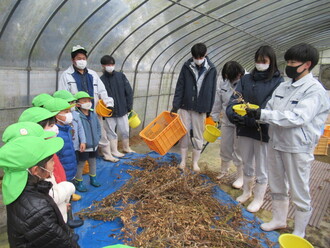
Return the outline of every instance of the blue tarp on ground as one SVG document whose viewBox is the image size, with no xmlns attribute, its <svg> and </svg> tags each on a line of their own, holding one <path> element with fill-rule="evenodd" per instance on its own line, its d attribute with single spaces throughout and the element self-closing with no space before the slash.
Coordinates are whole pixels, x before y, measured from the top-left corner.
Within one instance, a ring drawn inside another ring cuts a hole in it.
<svg viewBox="0 0 330 248">
<path fill-rule="evenodd" d="M 83 197 L 80 201 L 72 203 L 73 213 L 77 212 L 82 209 L 90 206 L 95 201 L 99 201 L 110 194 L 114 192 L 124 185 L 131 176 L 127 173 L 126 174 L 127 169 L 136 169 L 138 168 L 127 164 L 132 161 L 132 159 L 142 158 L 148 155 L 152 157 L 161 157 L 160 155 L 154 152 L 147 154 L 126 154 L 125 157 L 115 164 L 110 162 L 105 161 L 99 158 L 97 160 L 97 176 L 98 180 L 102 185 L 98 188 L 92 187 L 89 183 L 89 179 L 88 175 L 84 175 L 84 182 L 89 191 L 85 193 L 78 193 Z M 121 244 L 122 242 L 114 237 L 119 234 L 122 224 L 120 219 L 116 218 L 114 221 L 106 222 L 87 219 L 82 227 L 75 229 L 75 232 L 80 236 L 79 245 L 83 248 L 99 248 L 110 245 Z M 249 220 L 256 220 L 256 224 L 248 224 L 242 231 L 251 235 L 264 233 L 266 238 L 273 242 L 277 242 L 279 235 L 277 232 L 263 232 L 260 228 L 258 223 L 262 222 L 252 214 L 243 209 L 243 216 Z M 214 197 L 218 199 L 223 204 L 239 204 L 234 200 L 225 192 L 216 185 Z M 180 160 L 180 156 L 175 153 L 169 153 L 162 157 L 161 161 L 171 161 L 173 155 Z M 262 242 L 264 247 L 268 247 L 266 243 Z"/>
</svg>

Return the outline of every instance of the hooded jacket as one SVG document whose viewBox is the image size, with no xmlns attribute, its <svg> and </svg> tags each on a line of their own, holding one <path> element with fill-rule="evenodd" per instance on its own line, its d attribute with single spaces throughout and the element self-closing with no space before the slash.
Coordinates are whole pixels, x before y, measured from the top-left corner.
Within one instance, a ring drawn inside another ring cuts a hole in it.
<svg viewBox="0 0 330 248">
<path fill-rule="evenodd" d="M 206 68 L 205 75 L 203 80 L 198 95 L 197 82 L 196 75 L 193 69 L 193 59 L 191 58 L 184 64 L 181 70 L 177 83 L 173 100 L 173 108 L 177 110 L 179 109 L 192 110 L 196 112 L 203 113 L 210 113 L 214 102 L 216 90 L 216 78 L 217 74 L 216 69 L 213 63 L 206 57 L 208 68 Z"/>
<path fill-rule="evenodd" d="M 64 169 L 66 174 L 66 178 L 68 181 L 72 180 L 75 176 L 77 169 L 77 163 L 74 146 L 73 145 L 72 136 L 72 132 L 74 132 L 74 130 L 68 125 L 63 125 L 55 124 L 58 126 L 59 130 L 57 137 L 61 137 L 64 141 L 64 145 L 62 149 L 58 152 L 55 154 L 57 154 Z"/>
<path fill-rule="evenodd" d="M 24 190 L 17 200 L 7 206 L 7 217 L 8 239 L 11 248 L 47 248 L 49 247 L 64 248 L 80 247 L 72 239 L 72 235 L 68 227 L 65 223 L 60 212 L 52 198 L 47 194 L 52 186 L 51 182 L 40 181 L 36 183 L 28 182 Z"/>
<path fill-rule="evenodd" d="M 105 71 L 101 77 L 101 79 L 103 82 L 107 91 L 109 97 L 112 97 L 114 100 L 114 112 L 112 116 L 109 118 L 116 117 L 121 117 L 123 116 L 132 110 L 133 102 L 133 91 L 130 84 L 125 75 L 121 72 L 113 71 L 113 73 L 111 74 Z"/>
<path fill-rule="evenodd" d="M 269 81 L 267 78 L 269 73 L 265 72 L 256 71 L 252 74 L 247 74 L 242 77 L 237 86 L 235 90 L 238 94 L 242 95 L 243 98 L 246 103 L 254 104 L 260 106 L 261 109 L 265 108 L 267 101 L 271 98 L 273 91 L 277 88 L 280 83 L 284 81 L 280 75 L 279 71 L 275 72 L 273 76 Z M 268 130 L 269 124 L 259 124 L 252 118 L 247 117 L 246 115 L 242 117 L 235 113 L 232 107 L 237 104 L 242 103 L 237 99 L 239 98 L 237 94 L 233 94 L 230 99 L 228 105 L 226 109 L 226 113 L 229 120 L 233 123 L 235 123 L 234 119 L 236 117 L 244 119 L 245 125 L 237 125 L 237 135 L 251 138 L 265 142 L 269 142 Z"/>
</svg>

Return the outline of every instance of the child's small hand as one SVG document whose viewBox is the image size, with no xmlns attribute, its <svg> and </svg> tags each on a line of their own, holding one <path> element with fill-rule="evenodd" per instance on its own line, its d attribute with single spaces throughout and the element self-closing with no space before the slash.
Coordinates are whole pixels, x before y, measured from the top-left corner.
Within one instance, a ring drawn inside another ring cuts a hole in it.
<svg viewBox="0 0 330 248">
<path fill-rule="evenodd" d="M 80 146 L 80 152 L 84 152 L 86 148 L 86 143 L 81 143 Z"/>
</svg>

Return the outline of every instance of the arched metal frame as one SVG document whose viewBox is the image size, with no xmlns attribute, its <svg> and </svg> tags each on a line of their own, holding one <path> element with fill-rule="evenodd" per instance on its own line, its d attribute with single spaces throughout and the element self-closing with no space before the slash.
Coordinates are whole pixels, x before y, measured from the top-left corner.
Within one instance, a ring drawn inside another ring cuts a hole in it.
<svg viewBox="0 0 330 248">
<path fill-rule="evenodd" d="M 0 44 L 0 52 L 2 56 L 0 60 L 0 68 L 20 68 L 27 71 L 27 107 L 30 102 L 31 72 L 34 68 L 39 69 L 33 64 L 54 64 L 54 67 L 40 66 L 56 72 L 56 88 L 62 64 L 70 64 L 69 52 L 72 45 L 78 44 L 88 46 L 90 66 L 94 68 L 100 68 L 98 64 L 102 54 L 112 54 L 120 65 L 120 70 L 132 74 L 132 86 L 135 92 L 140 84 L 138 76 L 142 73 L 147 73 L 146 90 L 145 94 L 139 94 L 135 97 L 144 98 L 144 112 L 146 113 L 150 98 L 158 97 L 155 109 L 157 114 L 164 109 L 164 105 L 160 106 L 161 97 L 167 97 L 167 108 L 169 108 L 177 75 L 182 65 L 190 56 L 190 47 L 197 42 L 205 42 L 208 47 L 208 55 L 219 71 L 224 63 L 229 60 L 237 60 L 248 70 L 252 69 L 254 65 L 253 56 L 256 49 L 261 45 L 267 44 L 273 47 L 277 54 L 279 62 L 283 63 L 283 54 L 287 48 L 302 41 L 313 44 L 320 50 L 329 49 L 330 25 L 330 2 L 326 0 L 312 1 L 287 1 L 229 0 L 225 1 L 209 0 L 190 1 L 186 0 L 110 0 L 80 1 L 79 9 L 75 11 L 76 4 L 71 0 L 57 0 L 46 5 L 46 0 L 36 1 L 28 0 L 32 8 L 34 3 L 45 4 L 48 17 L 40 21 L 38 30 L 28 29 L 34 31 L 30 41 L 26 47 L 27 51 L 27 61 L 15 62 L 15 49 L 21 49 L 22 41 L 14 42 L 12 50 L 8 43 L 15 40 L 15 36 L 24 32 L 15 27 L 16 12 L 34 11 L 20 8 L 23 4 L 27 5 L 26 1 L 18 0 L 9 4 L 4 8 L 6 16 L 1 21 L 0 40 L 7 45 Z M 48 35 L 53 32 L 59 32 L 58 40 L 50 43 L 59 45 L 54 49 L 49 49 L 50 58 L 45 59 L 44 55 L 38 57 L 40 46 L 45 46 Z M 87 38 L 80 36 L 89 32 L 94 33 L 97 23 L 92 22 L 101 19 L 110 24 L 98 29 L 97 35 Z M 148 95 L 154 83 L 154 78 L 158 79 L 158 95 Z M 61 28 L 65 23 L 64 17 L 75 21 L 68 24 L 64 33 Z M 0 110 L 8 109 L 8 106 L 0 106 Z M 40 57 L 46 61 L 35 62 Z M 145 113 L 143 123 L 147 120 Z M 28 23 L 17 23 L 23 26 Z M 13 106 L 18 108 L 26 106 Z"/>
</svg>

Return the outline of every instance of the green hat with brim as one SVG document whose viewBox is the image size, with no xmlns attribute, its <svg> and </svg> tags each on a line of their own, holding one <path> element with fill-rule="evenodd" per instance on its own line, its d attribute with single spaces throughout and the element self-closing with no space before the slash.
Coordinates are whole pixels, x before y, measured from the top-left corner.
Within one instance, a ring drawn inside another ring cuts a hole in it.
<svg viewBox="0 0 330 248">
<path fill-rule="evenodd" d="M 5 130 L 2 137 L 2 141 L 5 143 L 17 138 L 22 137 L 32 136 L 39 137 L 46 139 L 52 137 L 56 135 L 56 133 L 52 131 L 45 131 L 39 124 L 32 122 L 19 122 L 9 125 Z"/>
<path fill-rule="evenodd" d="M 44 106 L 45 103 L 49 100 L 53 98 L 51 95 L 45 93 L 41 93 L 43 94 L 40 94 L 34 97 L 32 101 L 32 105 L 35 107 L 40 107 Z"/>
<path fill-rule="evenodd" d="M 94 98 L 90 96 L 87 92 L 83 91 L 78 91 L 80 92 L 77 92 L 74 96 L 77 100 L 83 98 L 88 98 L 92 99 Z"/>
<path fill-rule="evenodd" d="M 42 160 L 56 153 L 63 147 L 64 143 L 63 139 L 57 137 L 49 139 L 45 139 L 40 137 L 29 136 L 25 137 L 19 137 L 7 143 L 0 148 L 0 168 L 3 168 L 4 174 L 2 185 L 3 203 L 7 205 L 15 201 L 22 193 L 26 185 L 28 177 L 28 173 L 27 169 L 32 167 Z"/>
<path fill-rule="evenodd" d="M 18 122 L 33 122 L 37 123 L 44 120 L 48 119 L 56 115 L 59 111 L 52 112 L 44 108 L 40 107 L 33 107 L 26 109 L 21 115 L 18 120 Z"/>
<path fill-rule="evenodd" d="M 60 91 L 56 91 L 53 95 L 53 97 L 58 98 L 60 98 L 66 100 L 67 102 L 71 102 L 76 100 L 76 99 L 69 91 L 65 90 L 58 90 Z"/>
<path fill-rule="evenodd" d="M 54 98 L 48 101 L 44 104 L 44 108 L 52 112 L 58 112 L 63 110 L 70 109 L 70 108 L 75 106 L 75 104 L 71 104 L 71 106 L 66 100 L 59 98 Z"/>
</svg>

